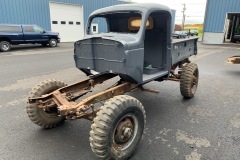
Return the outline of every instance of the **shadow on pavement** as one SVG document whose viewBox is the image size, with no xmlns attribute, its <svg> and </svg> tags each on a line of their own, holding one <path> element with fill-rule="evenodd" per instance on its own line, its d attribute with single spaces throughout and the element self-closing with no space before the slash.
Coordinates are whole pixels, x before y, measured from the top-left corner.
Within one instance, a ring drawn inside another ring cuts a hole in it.
<svg viewBox="0 0 240 160">
<path fill-rule="evenodd" d="M 19 51 L 26 50 L 39 49 L 50 48 L 52 47 L 47 46 L 45 47 L 41 45 L 35 45 L 31 44 L 33 45 L 13 45 L 11 50 L 9 51 Z"/>
</svg>

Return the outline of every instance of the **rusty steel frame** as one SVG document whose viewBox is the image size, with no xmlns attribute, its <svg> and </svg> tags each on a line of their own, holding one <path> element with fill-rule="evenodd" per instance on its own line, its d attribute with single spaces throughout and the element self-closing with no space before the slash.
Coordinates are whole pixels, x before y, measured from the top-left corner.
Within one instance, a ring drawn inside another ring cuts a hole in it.
<svg viewBox="0 0 240 160">
<path fill-rule="evenodd" d="M 92 121 L 99 109 L 94 109 L 94 104 L 98 103 L 111 98 L 115 96 L 124 94 L 138 88 L 143 91 L 154 93 L 160 93 L 157 91 L 143 88 L 143 84 L 137 84 L 126 82 L 122 80 L 118 81 L 116 85 L 105 90 L 101 92 L 88 97 L 81 100 L 78 104 L 75 100 L 88 93 L 89 93 L 94 86 L 117 76 L 117 74 L 106 73 L 101 75 L 91 76 L 87 79 L 77 83 L 67 86 L 61 88 L 52 92 L 53 93 L 42 95 L 41 97 L 33 98 L 29 98 L 29 104 L 37 103 L 39 108 L 48 109 L 52 107 L 57 107 L 59 112 L 59 116 L 63 116 L 67 119 L 72 120 L 84 118 Z M 183 67 L 185 63 L 190 63 L 188 58 L 172 66 L 171 71 L 171 75 L 165 80 L 180 81 L 180 74 Z M 178 74 L 174 74 L 177 67 L 179 67 Z"/>
<path fill-rule="evenodd" d="M 77 103 L 73 101 L 90 92 L 92 88 L 96 85 L 101 83 L 114 77 L 118 75 L 114 74 L 101 74 L 103 75 L 94 76 L 90 77 L 90 78 L 75 84 L 63 87 L 49 94 L 44 95 L 40 97 L 34 98 L 30 98 L 28 103 L 32 104 L 33 103 L 37 103 L 38 107 L 46 109 L 53 107 L 57 107 L 59 112 L 59 116 L 65 116 L 66 118 L 71 120 L 83 118 L 91 120 L 95 117 L 97 110 L 94 109 L 94 104 L 111 98 L 115 96 L 123 94 L 137 88 L 139 86 L 136 84 L 130 83 L 122 81 L 119 81 L 117 85 L 110 88 L 106 90 L 86 98 Z"/>
<path fill-rule="evenodd" d="M 165 80 L 169 80 L 173 81 L 180 82 L 181 74 L 182 70 L 184 66 L 184 64 L 189 63 L 190 63 L 192 62 L 188 59 L 190 58 L 187 58 L 177 63 L 172 66 L 170 71 L 171 75 L 167 78 L 163 79 Z M 175 72 L 178 67 L 178 73 L 176 74 Z"/>
</svg>

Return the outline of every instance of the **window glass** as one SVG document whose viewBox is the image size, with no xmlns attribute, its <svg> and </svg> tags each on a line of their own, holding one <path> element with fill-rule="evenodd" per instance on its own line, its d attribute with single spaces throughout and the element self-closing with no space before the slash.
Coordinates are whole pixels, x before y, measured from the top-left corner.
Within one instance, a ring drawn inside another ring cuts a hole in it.
<svg viewBox="0 0 240 160">
<path fill-rule="evenodd" d="M 126 11 L 123 11 L 119 12 L 115 12 L 97 15 L 94 16 L 91 21 L 89 25 L 88 23 L 88 30 L 87 34 L 92 34 L 91 31 L 95 29 L 90 27 L 94 25 L 94 24 L 98 24 L 98 29 L 97 29 L 99 33 L 120 33 L 127 34 L 129 33 L 134 34 L 138 33 L 139 30 L 141 25 L 142 20 L 142 16 L 140 12 Z M 147 25 L 153 27 L 149 19 L 149 21 Z M 135 17 L 137 19 L 132 19 Z"/>
<path fill-rule="evenodd" d="M 43 33 L 43 29 L 37 26 L 35 26 L 33 27 L 35 32 L 38 33 Z"/>
<path fill-rule="evenodd" d="M 96 32 L 96 26 L 93 26 L 93 32 Z"/>
<path fill-rule="evenodd" d="M 73 21 L 69 21 L 69 25 L 73 25 Z"/>
<path fill-rule="evenodd" d="M 17 33 L 21 32 L 20 27 L 18 26 L 0 26 L 0 32 L 13 32 Z"/>
<path fill-rule="evenodd" d="M 61 21 L 61 24 L 66 24 L 66 21 Z"/>
<path fill-rule="evenodd" d="M 80 22 L 76 22 L 76 25 L 80 25 Z"/>
<path fill-rule="evenodd" d="M 52 21 L 52 24 L 58 24 L 58 21 Z"/>
<path fill-rule="evenodd" d="M 101 17 L 97 17 L 93 19 L 92 18 L 91 27 L 90 34 L 104 33 L 108 33 L 108 25 L 106 19 L 106 18 Z M 96 27 L 99 26 L 101 27 Z"/>
<path fill-rule="evenodd" d="M 24 26 L 23 28 L 24 32 L 35 32 L 33 26 Z"/>
</svg>

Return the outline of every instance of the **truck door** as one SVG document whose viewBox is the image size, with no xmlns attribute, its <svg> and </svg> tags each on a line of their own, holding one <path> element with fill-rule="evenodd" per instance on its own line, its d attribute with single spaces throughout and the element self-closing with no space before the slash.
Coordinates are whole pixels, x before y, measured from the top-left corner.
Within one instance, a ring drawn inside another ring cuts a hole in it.
<svg viewBox="0 0 240 160">
<path fill-rule="evenodd" d="M 45 35 L 43 34 L 45 33 L 44 30 L 37 26 L 28 25 L 24 25 L 26 26 L 23 26 L 24 38 L 25 42 L 30 43 L 40 43 L 46 41 L 47 41 L 48 37 Z"/>
<path fill-rule="evenodd" d="M 24 38 L 25 42 L 30 43 L 35 43 L 36 35 L 35 37 L 35 32 L 33 26 L 26 26 L 28 25 L 24 26 L 23 27 Z"/>
<path fill-rule="evenodd" d="M 48 34 L 47 36 L 46 33 L 41 27 L 34 25 L 36 26 L 33 26 L 35 33 L 35 39 L 36 43 L 47 42 L 49 38 Z"/>
</svg>

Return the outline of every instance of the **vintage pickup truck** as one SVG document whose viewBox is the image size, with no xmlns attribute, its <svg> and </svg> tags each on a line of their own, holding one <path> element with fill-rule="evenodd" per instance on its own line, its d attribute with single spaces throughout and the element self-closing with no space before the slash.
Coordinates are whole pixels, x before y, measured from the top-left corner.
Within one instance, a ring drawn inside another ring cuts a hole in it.
<svg viewBox="0 0 240 160">
<path fill-rule="evenodd" d="M 193 55 L 197 55 L 197 38 L 172 41 L 171 35 L 172 27 L 172 21 L 171 12 L 168 7 L 158 4 L 126 4 L 104 8 L 93 12 L 89 18 L 86 29 L 86 35 L 83 39 L 76 42 L 74 46 L 74 56 L 76 67 L 85 73 L 89 78 L 80 82 L 71 85 L 67 85 L 63 82 L 56 80 L 48 80 L 41 83 L 32 89 L 28 99 L 27 112 L 30 120 L 36 124 L 45 128 L 52 128 L 60 125 L 66 120 L 86 119 L 92 121 L 90 136 L 90 144 L 93 151 L 98 158 L 103 159 L 115 159 L 124 160 L 129 158 L 135 151 L 142 136 L 146 120 L 146 116 L 144 108 L 140 101 L 124 93 L 137 89 L 153 93 L 157 93 L 157 91 L 143 88 L 144 84 L 154 81 L 160 82 L 165 80 L 180 81 L 180 91 L 183 96 L 188 99 L 193 97 L 197 89 L 198 83 L 199 73 L 197 65 L 190 62 L 189 57 Z M 100 84 L 116 76 L 120 77 L 116 81 L 116 83 L 101 92 L 86 96 L 98 84 Z M 102 33 L 94 34 L 91 31 L 91 24 L 96 22 L 102 25 Z"/>
<path fill-rule="evenodd" d="M 47 46 L 48 44 L 52 47 L 56 47 L 59 42 L 60 44 L 60 40 L 59 33 L 54 32 L 46 31 L 40 27 L 36 25 L 14 25 L 0 24 L 0 51 L 1 51 L 5 52 L 10 50 L 12 45 L 24 44 L 31 43 L 33 44 L 38 43 L 44 45 L 42 46 Z"/>
</svg>

